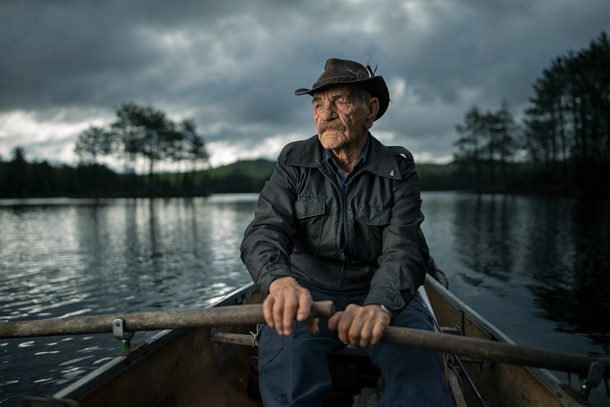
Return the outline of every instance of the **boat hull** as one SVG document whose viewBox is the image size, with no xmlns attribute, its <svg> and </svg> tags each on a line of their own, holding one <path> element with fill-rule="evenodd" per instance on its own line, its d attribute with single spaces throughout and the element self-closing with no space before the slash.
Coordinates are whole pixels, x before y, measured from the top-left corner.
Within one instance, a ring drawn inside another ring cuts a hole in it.
<svg viewBox="0 0 610 407">
<path fill-rule="evenodd" d="M 248 374 L 248 359 L 257 353 L 256 347 L 212 341 L 213 333 L 223 332 L 249 335 L 257 330 L 255 326 L 218 327 L 165 331 L 147 341 L 134 346 L 106 365 L 54 395 L 55 398 L 76 400 L 84 407 L 119 406 L 262 406 L 261 401 L 251 397 L 246 390 Z M 575 407 L 580 405 L 566 387 L 561 385 L 555 377 L 543 370 L 463 358 L 462 362 L 468 374 L 473 380 L 486 403 L 491 406 L 522 407 Z M 444 327 L 458 327 L 465 336 L 511 343 L 512 341 L 453 295 L 432 278 L 427 278 L 425 289 L 439 324 Z M 215 306 L 262 303 L 263 297 L 252 283 L 219 301 Z M 465 401 L 468 406 L 480 406 L 479 401 L 462 376 Z"/>
</svg>

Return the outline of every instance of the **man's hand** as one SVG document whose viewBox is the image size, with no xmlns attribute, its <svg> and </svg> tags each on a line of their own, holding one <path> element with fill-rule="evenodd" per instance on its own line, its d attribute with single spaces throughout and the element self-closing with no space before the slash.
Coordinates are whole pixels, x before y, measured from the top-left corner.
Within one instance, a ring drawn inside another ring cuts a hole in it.
<svg viewBox="0 0 610 407">
<path fill-rule="evenodd" d="M 275 327 L 277 332 L 281 335 L 290 335 L 293 330 L 295 316 L 298 321 L 307 321 L 307 327 L 310 332 L 315 334 L 319 333 L 318 324 L 319 319 L 308 319 L 313 302 L 309 290 L 303 287 L 292 277 L 280 277 L 272 282 L 269 287 L 269 293 L 263 304 L 264 317 L 267 324 L 271 327 Z"/>
<path fill-rule="evenodd" d="M 353 304 L 349 304 L 344 311 L 338 312 L 328 320 L 329 329 L 338 331 L 339 338 L 343 343 L 348 344 L 364 346 L 372 346 L 379 342 L 383 335 L 385 328 L 391 323 L 391 316 L 378 304 L 370 304 L 363 307 Z"/>
</svg>

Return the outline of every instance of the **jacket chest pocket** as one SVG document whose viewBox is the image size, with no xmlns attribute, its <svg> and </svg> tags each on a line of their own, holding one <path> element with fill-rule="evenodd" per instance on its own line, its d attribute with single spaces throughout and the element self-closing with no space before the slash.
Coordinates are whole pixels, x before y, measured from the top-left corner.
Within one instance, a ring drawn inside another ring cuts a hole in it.
<svg viewBox="0 0 610 407">
<path fill-rule="evenodd" d="M 360 204 L 357 209 L 354 226 L 355 230 L 355 238 L 350 240 L 350 246 L 355 247 L 354 253 L 363 260 L 369 262 L 376 262 L 382 251 L 382 230 L 390 223 L 392 212 L 390 206 Z"/>
<path fill-rule="evenodd" d="M 295 226 L 296 231 L 295 242 L 295 247 L 313 256 L 317 255 L 320 246 L 324 223 L 325 207 L 325 197 L 307 196 L 299 196 L 295 202 L 295 215 L 296 219 Z"/>
</svg>

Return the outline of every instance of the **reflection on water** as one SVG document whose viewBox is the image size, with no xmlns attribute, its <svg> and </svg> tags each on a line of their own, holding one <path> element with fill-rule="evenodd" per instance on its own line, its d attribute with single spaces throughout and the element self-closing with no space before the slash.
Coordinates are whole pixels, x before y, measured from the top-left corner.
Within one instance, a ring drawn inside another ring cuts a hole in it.
<svg viewBox="0 0 610 407">
<path fill-rule="evenodd" d="M 483 286 L 488 292 L 494 292 L 499 296 L 518 296 L 526 294 L 517 292 L 516 287 L 525 287 L 533 296 L 534 314 L 554 323 L 554 331 L 584 334 L 599 348 L 588 348 L 589 353 L 596 355 L 609 355 L 610 329 L 607 322 L 610 311 L 610 283 L 607 276 L 610 266 L 610 242 L 609 203 L 605 201 L 584 201 L 533 197 L 488 195 L 458 197 L 453 201 L 455 221 L 452 226 L 455 237 L 456 256 L 463 269 L 455 274 L 471 287 Z"/>
<path fill-rule="evenodd" d="M 529 287 L 535 295 L 535 303 L 541 316 L 556 323 L 556 330 L 562 332 L 586 334 L 593 342 L 601 347 L 599 354 L 608 356 L 610 343 L 610 327 L 608 323 L 610 315 L 610 283 L 608 274 L 610 270 L 610 214 L 608 203 L 604 201 L 547 201 L 539 202 L 531 211 L 531 216 L 537 227 L 531 227 L 528 236 L 530 247 L 534 248 L 527 253 L 525 271 L 537 282 Z"/>
<path fill-rule="evenodd" d="M 222 195 L 203 199 L 72 201 L 0 203 L 0 322 L 59 317 L 202 307 L 250 280 L 239 258 L 239 244 L 256 206 L 256 195 Z M 564 351 L 608 357 L 610 338 L 608 324 L 610 289 L 607 274 L 610 269 L 610 206 L 608 201 L 587 202 L 519 196 L 423 193 L 423 210 L 427 218 L 422 226 L 435 261 L 446 273 L 452 291 L 518 343 Z M 89 335 L 7 340 L 0 339 L 0 403 L 14 406 L 21 396 L 51 394 L 108 361 L 120 351 L 120 343 L 110 335 Z M 596 389 L 592 398 L 607 403 L 603 389 Z M 137 333 L 135 341 L 150 337 L 155 333 Z"/>
<path fill-rule="evenodd" d="M 475 271 L 475 277 L 464 273 L 459 274 L 472 285 L 480 285 L 486 281 L 481 276 L 485 276 L 502 283 L 509 283 L 515 260 L 514 254 L 519 241 L 518 237 L 521 230 L 515 227 L 516 223 L 514 217 L 509 215 L 510 210 L 509 199 L 505 197 L 497 202 L 496 197 L 492 196 L 488 200 L 478 196 L 476 200 L 457 199 L 455 203 L 455 215 L 459 222 L 455 230 L 457 244 L 461 262 L 470 270 Z"/>
<path fill-rule="evenodd" d="M 256 204 L 256 194 L 203 199 L 137 200 L 112 200 L 99 203 L 78 201 L 53 202 L 13 206 L 0 204 L 0 321 L 15 321 L 69 316 L 151 311 L 203 307 L 250 280 L 239 258 L 239 245 L 245 228 L 252 218 Z M 18 399 L 26 395 L 50 394 L 108 361 L 120 351 L 120 343 L 110 335 L 85 336 L 0 340 L 0 402 L 15 406 Z M 156 333 L 137 333 L 134 341 L 145 339 Z"/>
</svg>

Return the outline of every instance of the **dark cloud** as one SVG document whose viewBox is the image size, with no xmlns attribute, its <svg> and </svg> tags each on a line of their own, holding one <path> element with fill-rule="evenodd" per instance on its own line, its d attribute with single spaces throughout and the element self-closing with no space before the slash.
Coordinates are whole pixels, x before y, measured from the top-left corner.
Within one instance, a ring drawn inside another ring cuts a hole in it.
<svg viewBox="0 0 610 407">
<path fill-rule="evenodd" d="M 467 0 L 431 2 L 417 1 L 382 1 L 374 3 L 357 0 L 331 1 L 186 1 L 171 3 L 155 0 L 106 1 L 102 2 L 10 0 L 0 3 L 0 152 L 6 157 L 16 141 L 51 153 L 50 143 L 66 153 L 75 134 L 93 120 L 109 122 L 118 104 L 130 101 L 162 108 L 175 118 L 193 117 L 212 148 L 232 152 L 234 157 L 256 154 L 276 155 L 282 141 L 309 136 L 315 132 L 308 97 L 294 97 L 294 89 L 311 85 L 318 77 L 327 58 L 338 57 L 372 63 L 391 86 L 393 103 L 387 115 L 372 128 L 392 144 L 403 144 L 423 157 L 436 158 L 450 156 L 456 136 L 454 129 L 468 107 L 475 103 L 485 109 L 496 109 L 505 97 L 517 112 L 526 106 L 533 82 L 552 59 L 572 49 L 586 47 L 590 40 L 609 28 L 610 3 L 606 0 L 567 1 L 501 1 Z M 28 119 L 31 126 L 21 126 L 21 120 Z M 42 129 L 46 139 L 42 140 L 36 129 Z"/>
</svg>

